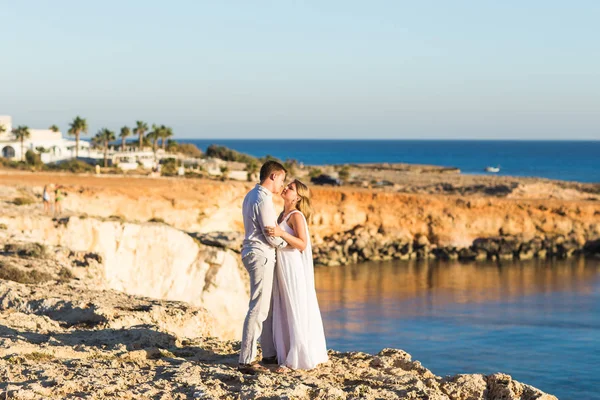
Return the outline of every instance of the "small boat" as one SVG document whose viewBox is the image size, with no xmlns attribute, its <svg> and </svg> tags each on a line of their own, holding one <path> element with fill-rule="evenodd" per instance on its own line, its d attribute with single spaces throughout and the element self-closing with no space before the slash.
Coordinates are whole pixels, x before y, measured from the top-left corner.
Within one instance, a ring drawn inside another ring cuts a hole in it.
<svg viewBox="0 0 600 400">
<path fill-rule="evenodd" d="M 489 166 L 485 168 L 485 170 L 486 172 L 497 173 L 500 171 L 500 166 L 494 167 Z"/>
</svg>

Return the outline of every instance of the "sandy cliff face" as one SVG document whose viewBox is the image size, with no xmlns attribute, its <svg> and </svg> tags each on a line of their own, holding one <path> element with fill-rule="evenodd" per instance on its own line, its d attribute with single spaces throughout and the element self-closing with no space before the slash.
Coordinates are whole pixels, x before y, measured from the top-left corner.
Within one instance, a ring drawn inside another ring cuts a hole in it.
<svg viewBox="0 0 600 400">
<path fill-rule="evenodd" d="M 331 190 L 325 189 L 315 189 L 315 198 L 318 202 L 314 219 L 315 223 L 313 231 L 318 235 L 329 235 L 350 229 L 356 225 L 362 225 L 375 228 L 389 235 L 413 237 L 417 235 L 426 235 L 431 243 L 437 243 L 442 246 L 453 245 L 459 247 L 466 247 L 479 237 L 491 237 L 501 235 L 521 235 L 525 238 L 531 238 L 537 235 L 568 235 L 572 232 L 588 240 L 600 236 L 600 203 L 593 201 L 544 199 L 517 199 L 436 195 L 418 195 L 346 189 Z"/>
<path fill-rule="evenodd" d="M 116 221 L 104 221 L 94 218 L 72 217 L 54 221 L 49 218 L 32 215 L 20 215 L 12 217 L 0 217 L 0 221 L 6 224 L 10 230 L 19 231 L 30 240 L 80 251 L 94 252 L 102 255 L 103 283 L 104 288 L 117 290 L 129 294 L 161 299 L 182 301 L 206 308 L 216 319 L 215 333 L 224 338 L 239 338 L 248 299 L 246 273 L 240 268 L 237 254 L 231 251 L 202 245 L 184 232 L 161 223 L 149 223 L 139 224 Z"/>
<path fill-rule="evenodd" d="M 469 246 L 476 238 L 503 235 L 523 235 L 525 239 L 541 235 L 553 236 L 575 234 L 582 240 L 589 240 L 600 236 L 600 202 L 596 187 L 584 188 L 590 192 L 563 187 L 559 183 L 535 182 L 513 184 L 501 197 L 485 195 L 485 186 L 481 191 L 466 195 L 455 194 L 401 193 L 390 191 L 353 188 L 326 188 L 313 186 L 314 222 L 311 229 L 317 240 L 326 236 L 349 230 L 358 225 L 379 230 L 388 236 L 413 238 L 418 235 L 425 235 L 431 243 L 461 247 Z M 7 199 L 11 189 L 16 197 L 19 191 L 40 196 L 44 183 L 54 182 L 66 185 L 67 196 L 63 207 L 70 213 L 104 217 L 119 216 L 127 220 L 144 222 L 157 217 L 179 229 L 190 232 L 242 231 L 241 206 L 243 197 L 253 185 L 249 183 L 199 180 L 133 178 L 113 177 L 109 178 L 45 175 L 3 176 L 3 190 Z M 282 208 L 281 199 L 275 198 L 276 208 Z M 458 191 L 466 187 L 456 186 Z"/>
</svg>

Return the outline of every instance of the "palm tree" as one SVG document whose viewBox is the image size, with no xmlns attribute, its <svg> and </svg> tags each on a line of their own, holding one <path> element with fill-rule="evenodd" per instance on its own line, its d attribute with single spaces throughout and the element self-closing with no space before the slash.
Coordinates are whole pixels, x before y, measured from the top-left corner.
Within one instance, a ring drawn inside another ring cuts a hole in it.
<svg viewBox="0 0 600 400">
<path fill-rule="evenodd" d="M 162 134 L 164 130 L 164 125 L 159 127 L 155 124 L 153 124 L 152 128 L 154 129 L 146 135 L 146 138 L 152 142 L 152 148 L 154 152 L 155 154 L 156 152 L 157 143 Z"/>
<path fill-rule="evenodd" d="M 18 126 L 17 128 L 13 129 L 13 134 L 15 135 L 16 139 L 20 140 L 21 144 L 21 161 L 24 161 L 24 154 L 25 156 L 24 147 L 24 140 L 30 137 L 30 132 L 28 127 L 26 126 Z"/>
<path fill-rule="evenodd" d="M 90 141 L 91 147 L 95 149 L 96 148 L 100 147 L 100 146 L 102 143 L 99 136 L 97 135 L 96 135 L 92 137 Z"/>
<path fill-rule="evenodd" d="M 4 133 L 4 131 L 5 133 L 7 129 L 5 125 L 1 124 L 0 125 L 0 134 Z"/>
<path fill-rule="evenodd" d="M 119 136 L 122 140 L 121 151 L 124 151 L 125 147 L 126 139 L 128 137 L 131 135 L 131 131 L 129 127 L 125 126 L 121 128 Z"/>
<path fill-rule="evenodd" d="M 54 124 L 50 126 L 49 129 L 50 130 L 56 133 L 60 131 L 59 127 L 56 125 Z"/>
<path fill-rule="evenodd" d="M 143 143 L 144 133 L 148 131 L 148 124 L 142 121 L 136 121 L 136 126 L 133 130 L 134 134 L 139 135 L 139 150 L 141 150 L 143 145 Z"/>
<path fill-rule="evenodd" d="M 177 150 L 178 146 L 177 142 L 175 140 L 169 139 L 167 142 L 166 150 L 169 152 L 174 152 Z"/>
<path fill-rule="evenodd" d="M 107 164 L 107 155 L 109 142 L 110 142 L 116 139 L 115 134 L 114 132 L 106 128 L 102 128 L 96 135 L 101 143 L 103 143 L 104 151 L 104 165 L 105 169 L 108 165 Z"/>
<path fill-rule="evenodd" d="M 162 149 L 165 150 L 166 150 L 166 145 L 167 139 L 173 136 L 173 131 L 171 127 L 165 127 L 165 128 L 162 132 L 161 138 L 162 140 Z"/>
<path fill-rule="evenodd" d="M 68 132 L 70 135 L 74 135 L 76 138 L 76 158 L 78 158 L 79 142 L 81 132 L 88 133 L 88 127 L 86 119 L 77 116 L 70 125 Z"/>
</svg>

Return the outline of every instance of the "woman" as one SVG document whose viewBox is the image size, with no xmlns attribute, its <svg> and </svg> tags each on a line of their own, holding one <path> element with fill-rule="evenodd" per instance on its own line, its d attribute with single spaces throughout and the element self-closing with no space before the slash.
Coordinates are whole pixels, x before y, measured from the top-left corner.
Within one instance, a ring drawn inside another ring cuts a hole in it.
<svg viewBox="0 0 600 400">
<path fill-rule="evenodd" d="M 51 199 L 50 192 L 52 187 L 52 183 L 44 186 L 43 190 L 43 194 L 42 196 L 43 200 L 44 212 L 46 214 L 50 214 L 51 210 Z"/>
<path fill-rule="evenodd" d="M 311 214 L 310 191 L 300 180 L 293 180 L 283 191 L 281 195 L 284 200 L 284 211 L 280 214 L 277 227 L 267 227 L 267 234 L 283 238 L 289 244 L 286 248 L 278 249 L 275 279 L 273 291 L 273 332 L 279 367 L 278 372 L 285 372 L 286 368 L 299 369 L 311 369 L 328 360 L 324 331 L 315 289 L 312 252 L 307 220 Z"/>
</svg>

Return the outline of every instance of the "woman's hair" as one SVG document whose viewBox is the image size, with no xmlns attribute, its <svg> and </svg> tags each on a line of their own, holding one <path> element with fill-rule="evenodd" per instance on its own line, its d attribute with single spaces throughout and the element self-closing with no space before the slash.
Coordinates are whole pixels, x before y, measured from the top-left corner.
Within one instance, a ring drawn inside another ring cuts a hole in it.
<svg viewBox="0 0 600 400">
<path fill-rule="evenodd" d="M 296 204 L 296 208 L 303 213 L 308 222 L 312 213 L 311 198 L 311 193 L 308 187 L 303 183 L 297 179 L 296 179 L 291 183 L 295 183 L 297 195 L 301 198 Z"/>
</svg>

